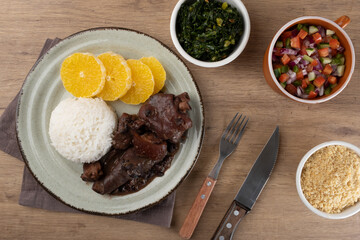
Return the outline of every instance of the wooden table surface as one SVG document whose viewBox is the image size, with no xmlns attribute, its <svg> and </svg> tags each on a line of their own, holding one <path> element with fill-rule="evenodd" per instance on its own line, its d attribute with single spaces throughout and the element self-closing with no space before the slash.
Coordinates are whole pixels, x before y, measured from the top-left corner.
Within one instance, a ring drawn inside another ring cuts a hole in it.
<svg viewBox="0 0 360 240">
<path fill-rule="evenodd" d="M 244 0 L 251 19 L 251 34 L 248 45 L 242 55 L 229 65 L 214 69 L 206 69 L 186 62 L 199 86 L 204 100 L 206 123 L 206 132 L 201 154 L 192 172 L 178 189 L 172 224 L 170 229 L 147 224 L 84 214 L 58 213 L 25 207 L 18 205 L 24 163 L 2 152 L 0 154 L 0 239 L 180 239 L 178 232 L 203 181 L 217 160 L 219 136 L 236 111 L 240 111 L 250 116 L 251 120 L 238 148 L 223 166 L 216 186 L 192 239 L 209 239 L 212 235 L 242 183 L 254 161 L 276 125 L 280 126 L 281 140 L 278 160 L 271 177 L 252 211 L 238 227 L 233 239 L 360 239 L 360 213 L 345 220 L 329 220 L 319 217 L 308 210 L 298 196 L 295 185 L 295 172 L 301 157 L 310 149 L 316 145 L 329 140 L 342 140 L 360 146 L 360 102 L 359 67 L 355 70 L 352 80 L 344 91 L 334 99 L 326 103 L 315 105 L 299 104 L 273 92 L 265 82 L 262 72 L 262 61 L 265 50 L 272 37 L 283 24 L 297 17 L 308 15 L 316 15 L 334 20 L 346 13 L 353 21 L 345 28 L 353 42 L 356 52 L 360 52 L 359 0 L 325 1 Z M 46 38 L 63 38 L 73 33 L 90 28 L 105 26 L 114 26 L 135 29 L 155 37 L 174 50 L 169 31 L 170 16 L 176 0 L 98 1 L 94 0 L 82 1 L 37 0 L 29 1 L 14 0 L 8 1 L 1 0 L 0 33 L 0 115 L 20 89 L 26 75 L 36 60 Z"/>
</svg>

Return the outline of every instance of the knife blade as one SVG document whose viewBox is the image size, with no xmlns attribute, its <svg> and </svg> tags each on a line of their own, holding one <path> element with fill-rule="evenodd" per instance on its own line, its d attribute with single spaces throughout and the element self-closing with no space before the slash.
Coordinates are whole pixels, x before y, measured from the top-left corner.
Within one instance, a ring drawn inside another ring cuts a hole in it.
<svg viewBox="0 0 360 240">
<path fill-rule="evenodd" d="M 231 240 L 238 225 L 242 219 L 253 207 L 256 201 L 267 182 L 270 176 L 278 155 L 279 143 L 279 127 L 277 126 L 252 167 L 239 191 L 219 225 L 212 238 L 214 240 Z"/>
</svg>

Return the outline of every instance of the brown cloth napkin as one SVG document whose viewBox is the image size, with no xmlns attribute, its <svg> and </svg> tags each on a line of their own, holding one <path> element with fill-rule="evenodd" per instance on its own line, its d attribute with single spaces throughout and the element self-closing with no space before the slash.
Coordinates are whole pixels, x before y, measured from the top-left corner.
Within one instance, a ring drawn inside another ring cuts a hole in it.
<svg viewBox="0 0 360 240">
<path fill-rule="evenodd" d="M 26 166 L 24 168 L 22 186 L 19 201 L 20 205 L 61 212 L 70 212 L 83 213 L 64 204 L 53 197 L 45 190 L 42 187 L 34 178 Z M 19 94 L 19 92 L 6 109 L 0 119 L 0 150 L 1 150 L 18 159 L 23 161 L 19 148 L 16 137 L 15 120 L 16 122 L 16 110 Z M 114 216 L 117 218 L 131 220 L 168 227 L 170 228 L 175 200 L 175 191 L 164 200 L 158 204 L 152 207 L 142 211 L 126 215 Z M 45 53 L 53 46 L 61 40 L 57 38 L 53 40 L 47 39 L 41 52 L 40 57 Z"/>
</svg>

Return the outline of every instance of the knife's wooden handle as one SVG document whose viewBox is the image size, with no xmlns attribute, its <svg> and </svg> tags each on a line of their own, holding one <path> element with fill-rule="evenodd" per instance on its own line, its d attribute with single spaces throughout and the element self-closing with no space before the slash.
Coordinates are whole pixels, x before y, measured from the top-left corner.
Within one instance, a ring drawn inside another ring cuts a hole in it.
<svg viewBox="0 0 360 240">
<path fill-rule="evenodd" d="M 204 182 L 191 208 L 179 232 L 180 236 L 187 239 L 190 239 L 195 229 L 203 211 L 210 196 L 216 183 L 216 180 L 210 177 L 207 177 Z"/>
<path fill-rule="evenodd" d="M 212 240 L 231 240 L 236 229 L 238 225 L 242 219 L 247 213 L 248 211 L 242 207 L 234 200 L 228 210 L 218 227 L 212 238 Z"/>
</svg>

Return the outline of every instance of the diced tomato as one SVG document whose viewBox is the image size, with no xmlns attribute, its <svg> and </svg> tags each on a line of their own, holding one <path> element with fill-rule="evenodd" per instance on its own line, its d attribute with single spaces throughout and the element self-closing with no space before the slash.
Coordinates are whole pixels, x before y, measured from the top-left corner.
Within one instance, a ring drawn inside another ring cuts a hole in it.
<svg viewBox="0 0 360 240">
<path fill-rule="evenodd" d="M 321 33 L 316 32 L 318 33 L 313 34 L 312 36 L 315 43 L 317 44 L 321 43 L 322 39 L 321 35 L 319 34 Z"/>
<path fill-rule="evenodd" d="M 285 88 L 290 94 L 295 95 L 297 91 L 296 85 L 295 87 L 293 84 L 287 84 Z"/>
<path fill-rule="evenodd" d="M 329 42 L 330 48 L 332 49 L 336 49 L 340 46 L 340 42 L 336 39 L 331 39 Z"/>
<path fill-rule="evenodd" d="M 330 75 L 331 74 L 333 70 L 330 64 L 327 64 L 323 70 L 323 74 L 328 75 Z"/>
<path fill-rule="evenodd" d="M 309 34 L 307 32 L 302 29 L 301 29 L 299 33 L 298 32 L 298 36 L 302 39 L 303 39 Z"/>
<path fill-rule="evenodd" d="M 284 65 L 279 64 L 275 64 L 274 67 L 274 69 L 280 68 Z"/>
<path fill-rule="evenodd" d="M 338 53 L 337 49 L 332 49 L 331 52 L 332 57 L 336 56 L 337 52 Z"/>
<path fill-rule="evenodd" d="M 288 55 L 286 54 L 285 53 L 281 59 L 282 63 L 285 65 L 287 65 L 290 61 L 290 59 Z"/>
<path fill-rule="evenodd" d="M 313 71 L 313 67 L 310 63 L 306 68 L 306 71 L 309 72 Z"/>
<path fill-rule="evenodd" d="M 300 80 L 304 78 L 304 76 L 301 70 L 296 74 L 296 80 Z"/>
<path fill-rule="evenodd" d="M 291 39 L 291 47 L 293 48 L 300 49 L 301 45 L 300 44 L 300 40 L 299 36 L 297 36 L 292 38 Z"/>
<path fill-rule="evenodd" d="M 300 54 L 302 55 L 306 55 L 307 54 L 306 50 L 306 46 L 303 44 L 301 47 Z"/>
<path fill-rule="evenodd" d="M 318 61 L 315 59 L 310 63 L 311 67 L 312 65 L 313 67 L 318 65 Z"/>
<path fill-rule="evenodd" d="M 304 90 L 308 85 L 307 81 L 309 81 L 308 78 L 307 79 L 303 79 L 302 82 L 301 88 L 302 87 Z"/>
<path fill-rule="evenodd" d="M 314 81 L 313 83 L 316 87 L 320 88 L 325 82 L 325 80 L 322 76 L 318 76 Z"/>
<path fill-rule="evenodd" d="M 289 81 L 289 77 L 290 78 L 288 74 L 284 73 L 280 75 L 279 80 L 281 83 L 286 82 L 288 79 Z"/>
<path fill-rule="evenodd" d="M 281 37 L 284 42 L 286 39 L 291 37 L 292 35 L 292 31 L 284 31 L 286 32 L 282 33 Z"/>
<path fill-rule="evenodd" d="M 309 78 L 306 78 L 304 79 L 309 86 L 310 83 Z"/>
<path fill-rule="evenodd" d="M 337 82 L 337 78 L 334 76 L 329 76 L 328 78 L 328 82 L 331 84 L 336 84 Z"/>
<path fill-rule="evenodd" d="M 319 56 L 322 57 L 327 57 L 329 54 L 329 48 L 322 48 L 324 49 L 319 49 L 318 52 Z"/>
<path fill-rule="evenodd" d="M 281 52 L 281 48 L 274 48 L 275 52 L 274 50 L 274 55 L 277 56 L 283 56 L 283 54 L 281 54 L 280 50 Z"/>
<path fill-rule="evenodd" d="M 332 38 L 332 36 L 327 36 L 323 39 L 322 43 L 329 43 Z"/>
<path fill-rule="evenodd" d="M 295 55 L 294 55 L 289 55 L 289 56 L 292 62 L 293 61 L 297 58 Z"/>
<path fill-rule="evenodd" d="M 313 91 L 310 91 L 309 95 L 308 96 L 309 99 L 312 99 L 316 97 L 317 95 L 317 93 Z"/>
</svg>

